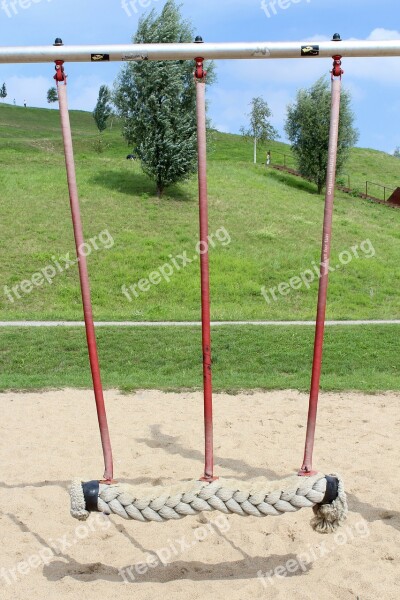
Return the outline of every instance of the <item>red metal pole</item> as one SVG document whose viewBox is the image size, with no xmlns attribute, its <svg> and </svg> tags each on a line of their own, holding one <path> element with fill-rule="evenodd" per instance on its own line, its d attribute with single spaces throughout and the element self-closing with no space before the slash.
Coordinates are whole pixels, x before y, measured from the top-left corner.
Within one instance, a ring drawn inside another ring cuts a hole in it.
<svg viewBox="0 0 400 600">
<path fill-rule="evenodd" d="M 68 182 L 70 202 L 79 272 L 87 341 L 95 398 L 105 465 L 104 480 L 113 481 L 113 459 L 106 413 L 99 364 L 92 309 L 90 289 L 86 258 L 82 250 L 84 242 L 76 178 L 72 139 L 68 107 L 66 83 L 57 82 L 59 104 Z"/>
<path fill-rule="evenodd" d="M 201 278 L 202 329 L 204 396 L 205 451 L 205 467 L 203 480 L 210 481 L 214 480 L 213 445 L 213 413 L 212 380 L 211 333 L 209 266 L 208 241 L 208 203 L 207 180 L 206 131 L 205 73 L 199 63 L 202 59 L 196 59 L 197 66 L 195 75 L 196 85 L 197 111 L 198 153 L 199 210 L 200 222 L 200 242 L 201 252 L 200 256 Z"/>
<path fill-rule="evenodd" d="M 341 76 L 336 77 L 336 72 L 334 70 L 332 80 L 332 97 L 328 163 L 324 218 L 319 288 L 312 373 L 304 459 L 299 474 L 305 476 L 313 474 L 312 464 L 318 404 L 322 363 L 327 298 L 332 230 L 332 222 L 335 188 L 340 111 L 341 89 Z"/>
</svg>

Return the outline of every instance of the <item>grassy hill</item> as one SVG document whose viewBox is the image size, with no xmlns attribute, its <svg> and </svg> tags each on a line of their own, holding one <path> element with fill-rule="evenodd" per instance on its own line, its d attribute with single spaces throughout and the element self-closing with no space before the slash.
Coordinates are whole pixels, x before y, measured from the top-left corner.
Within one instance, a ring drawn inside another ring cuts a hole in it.
<svg viewBox="0 0 400 600">
<path fill-rule="evenodd" d="M 365 192 L 365 184 L 366 180 L 392 188 L 400 186 L 400 162 L 398 158 L 383 152 L 371 149 L 356 148 L 351 151 L 350 159 L 343 174 L 340 178 L 346 187 L 350 178 L 351 188 L 357 191 Z M 215 152 L 211 158 L 215 160 L 234 160 L 248 162 L 252 160 L 252 144 L 243 142 L 240 136 L 228 134 L 217 133 Z M 289 145 L 279 142 L 271 142 L 268 146 L 272 153 L 274 161 L 283 165 L 283 155 L 286 155 L 288 166 L 296 166 Z M 259 158 L 260 163 L 265 157 L 265 151 L 261 150 Z M 371 188 L 373 193 L 379 190 Z M 311 185 L 310 189 L 315 190 Z"/>
<path fill-rule="evenodd" d="M 89 256 L 96 318 L 107 320 L 190 320 L 198 318 L 198 269 L 195 249 L 198 237 L 196 179 L 171 189 L 161 202 L 154 195 L 154 185 L 141 173 L 140 166 L 124 159 L 128 150 L 117 126 L 105 133 L 106 152 L 99 154 L 94 150 L 98 137 L 91 114 L 73 111 L 71 115 L 76 153 L 78 178 L 86 237 L 90 239 L 107 229 L 114 243 L 111 249 L 95 251 Z M 311 268 L 319 261 L 323 200 L 309 183 L 252 164 L 252 147 L 237 136 L 217 133 L 209 164 L 210 234 L 225 229 L 231 241 L 223 244 L 218 242 L 211 252 L 213 299 L 212 317 L 217 320 L 256 319 L 309 319 L 314 317 L 317 281 L 268 304 L 261 295 L 261 287 L 273 288 Z M 81 315 L 80 299 L 76 284 L 76 265 L 28 293 L 12 294 L 13 302 L 3 291 L 5 286 L 11 289 L 69 252 L 73 254 L 73 241 L 57 112 L 53 110 L 25 109 L 2 105 L 0 109 L 1 212 L 1 238 L 0 311 L 3 319 L 78 319 Z M 373 259 L 362 253 L 332 275 L 328 316 L 332 318 L 400 318 L 400 298 L 393 283 L 400 274 L 398 212 L 339 194 L 336 201 L 333 249 L 333 263 L 340 265 L 339 254 L 369 239 L 376 253 Z M 369 173 L 372 179 L 395 181 L 399 160 L 373 151 L 355 150 L 351 160 L 352 177 L 362 178 L 368 164 L 376 170 Z M 157 285 L 129 300 L 122 292 L 122 286 L 133 285 L 184 252 L 192 259 L 191 263 Z M 272 152 L 288 151 L 287 145 L 271 144 Z"/>
<path fill-rule="evenodd" d="M 95 317 L 99 320 L 199 320 L 199 276 L 196 249 L 198 234 L 197 179 L 171 188 L 161 201 L 154 196 L 154 185 L 142 174 L 139 165 L 124 159 L 129 150 L 119 132 L 118 123 L 104 133 L 105 152 L 96 152 L 98 136 L 91 114 L 75 111 L 71 114 L 84 227 L 87 240 L 97 240 L 98 247 L 88 257 Z M 319 262 L 323 201 L 310 183 L 265 168 L 263 151 L 256 166 L 252 164 L 252 146 L 238 136 L 216 133 L 214 147 L 209 157 L 210 234 L 219 235 L 211 252 L 212 319 L 216 320 L 269 319 L 314 319 L 318 280 L 282 295 L 275 289 L 312 269 Z M 57 111 L 0 105 L 0 233 L 1 239 L 0 320 L 81 319 L 82 315 L 76 265 L 57 271 L 67 253 L 73 256 L 74 250 L 58 116 Z M 340 267 L 332 273 L 327 317 L 337 319 L 378 318 L 400 318 L 400 300 L 396 283 L 400 276 L 398 211 L 340 194 L 336 195 L 332 265 Z M 242 331 L 241 338 L 247 340 L 248 361 L 240 369 L 230 366 L 241 353 L 236 331 L 215 333 L 216 345 L 220 340 L 222 351 L 216 354 L 217 388 L 306 386 L 312 341 L 311 331 L 255 332 L 249 336 Z M 83 332 L 34 332 L 24 332 L 21 352 L 15 350 L 22 333 L 6 330 L 0 333 L 6 348 L 0 356 L 5 372 L 0 378 L 0 386 L 10 387 L 15 380 L 22 387 L 54 385 L 87 385 L 87 372 L 68 363 L 79 340 L 79 353 L 83 352 Z M 105 376 L 111 386 L 118 380 L 131 387 L 153 385 L 170 387 L 176 370 L 173 340 L 190 353 L 183 361 L 179 385 L 193 387 L 193 372 L 184 366 L 187 360 L 198 369 L 197 331 L 171 333 L 164 330 L 155 334 L 165 349 L 157 376 L 145 367 L 148 377 L 142 377 L 139 366 L 126 373 L 125 357 L 131 339 L 143 347 L 145 365 L 159 364 L 158 346 L 147 347 L 152 335 L 147 331 L 119 334 L 110 331 L 99 334 L 121 360 Z M 358 377 L 357 389 L 391 388 L 398 380 L 391 358 L 396 333 L 389 328 L 383 337 L 364 329 L 360 343 L 365 352 L 346 354 L 350 338 L 355 340 L 362 332 L 328 333 L 343 363 L 323 382 L 327 389 L 349 386 L 349 364 L 356 370 L 370 364 L 368 378 Z M 354 149 L 348 169 L 352 181 L 363 185 L 364 178 L 394 186 L 399 183 L 400 160 L 372 150 Z M 192 261 L 155 285 L 128 300 L 121 287 L 136 285 L 186 252 Z M 31 277 L 51 266 L 58 272 L 48 281 L 33 285 Z M 271 364 L 279 364 L 296 347 L 291 377 L 287 367 L 270 372 Z M 273 142 L 270 146 L 272 153 L 291 153 L 287 145 Z M 274 341 L 280 346 L 261 358 L 258 350 Z M 275 290 L 276 299 L 264 300 L 261 287 Z M 339 258 L 350 254 L 350 261 L 345 266 Z M 62 352 L 54 353 L 55 338 Z M 99 242 L 100 233 L 108 248 Z M 358 248 L 357 258 L 351 248 Z"/>
</svg>

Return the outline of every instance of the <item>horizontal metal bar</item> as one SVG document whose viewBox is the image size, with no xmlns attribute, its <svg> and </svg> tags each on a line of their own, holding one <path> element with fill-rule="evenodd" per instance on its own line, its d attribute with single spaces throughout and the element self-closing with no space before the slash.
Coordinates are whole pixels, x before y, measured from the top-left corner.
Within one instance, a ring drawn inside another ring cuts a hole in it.
<svg viewBox="0 0 400 600">
<path fill-rule="evenodd" d="M 379 187 L 389 189 L 393 191 L 395 191 L 395 188 L 391 188 L 390 186 L 385 185 L 376 183 L 369 181 L 365 182 L 369 185 L 373 185 Z"/>
<path fill-rule="evenodd" d="M 44 63 L 54 61 L 58 59 L 70 62 L 92 62 L 158 60 L 189 60 L 200 56 L 206 59 L 265 59 L 326 58 L 338 54 L 347 57 L 389 57 L 400 56 L 400 39 L 391 41 L 372 41 L 304 42 L 217 43 L 185 44 L 102 45 L 52 46 L 0 47 L 0 63 Z"/>
</svg>

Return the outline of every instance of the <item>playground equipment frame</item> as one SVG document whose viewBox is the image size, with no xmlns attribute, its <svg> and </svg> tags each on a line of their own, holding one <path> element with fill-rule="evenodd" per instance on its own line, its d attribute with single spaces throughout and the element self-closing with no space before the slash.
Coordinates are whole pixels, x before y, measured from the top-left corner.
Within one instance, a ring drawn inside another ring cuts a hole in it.
<svg viewBox="0 0 400 600">
<path fill-rule="evenodd" d="M 81 45 L 22 46 L 10 47 L 0 46 L 0 64 L 27 63 L 45 63 L 60 60 L 71 62 L 116 62 L 149 60 L 153 61 L 162 60 L 191 60 L 199 56 L 199 44 L 193 43 L 171 44 Z M 205 59 L 296 59 L 329 58 L 336 54 L 345 57 L 393 57 L 400 56 L 400 40 L 382 41 L 341 41 L 305 42 L 263 42 L 241 43 L 201 43 L 201 56 Z"/>
</svg>

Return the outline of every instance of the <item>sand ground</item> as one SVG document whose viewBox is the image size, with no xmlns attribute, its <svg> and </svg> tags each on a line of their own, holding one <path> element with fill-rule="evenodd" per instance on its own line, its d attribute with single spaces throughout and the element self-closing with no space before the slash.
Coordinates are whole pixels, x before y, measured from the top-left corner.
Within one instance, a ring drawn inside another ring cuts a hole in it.
<svg viewBox="0 0 400 600">
<path fill-rule="evenodd" d="M 64 390 L 42 393 L 1 393 L 0 449 L 2 472 L 0 479 L 0 525 L 2 542 L 0 552 L 0 599 L 38 599 L 86 600 L 111 598 L 115 600 L 196 599 L 241 599 L 252 598 L 311 600 L 377 600 L 393 600 L 400 597 L 400 451 L 400 394 L 364 395 L 355 393 L 322 395 L 314 466 L 325 472 L 337 471 L 343 475 L 349 495 L 350 515 L 339 535 L 321 536 L 310 528 L 311 509 L 280 517 L 246 518 L 210 513 L 163 524 L 145 524 L 94 515 L 84 525 L 70 518 L 67 488 L 70 478 L 96 479 L 102 477 L 102 461 L 92 393 L 88 391 Z M 203 472 L 202 401 L 200 393 L 165 393 L 149 391 L 128 395 L 109 390 L 106 394 L 114 451 L 116 478 L 134 484 L 160 485 L 196 478 Z M 270 479 L 285 478 L 301 465 L 308 397 L 295 391 L 215 396 L 215 450 L 217 475 L 246 480 L 262 476 Z"/>
</svg>

